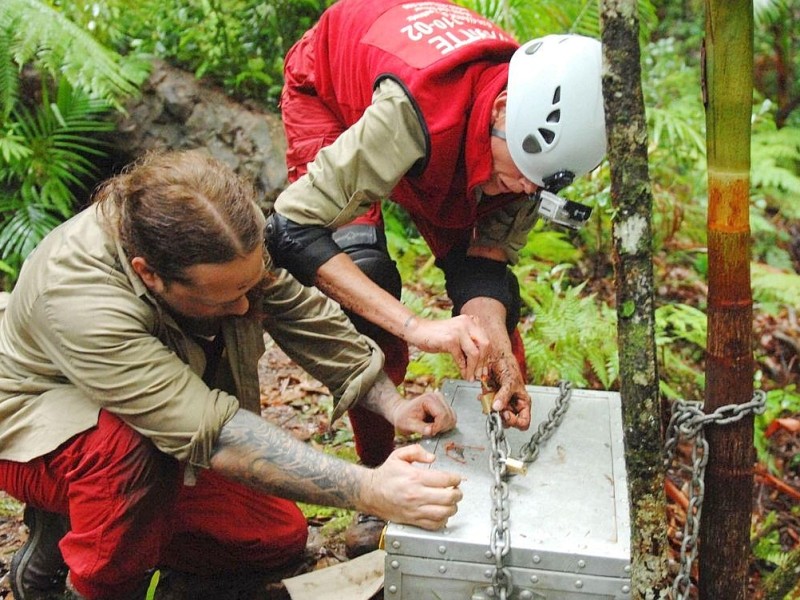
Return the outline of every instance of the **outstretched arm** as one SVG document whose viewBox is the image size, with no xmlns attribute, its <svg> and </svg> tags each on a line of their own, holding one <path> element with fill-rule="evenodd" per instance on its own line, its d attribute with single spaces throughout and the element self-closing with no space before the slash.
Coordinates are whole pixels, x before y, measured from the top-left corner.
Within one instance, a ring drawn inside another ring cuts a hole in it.
<svg viewBox="0 0 800 600">
<path fill-rule="evenodd" d="M 465 315 L 439 320 L 426 319 L 416 315 L 393 296 L 371 281 L 346 254 L 340 253 L 323 264 L 317 272 L 315 282 L 316 286 L 347 309 L 378 325 L 387 331 L 426 352 L 445 352 L 452 355 L 463 378 L 470 380 L 476 379 L 485 364 L 490 345 L 488 336 L 477 320 Z"/>
<path fill-rule="evenodd" d="M 319 452 L 256 415 L 240 409 L 222 428 L 211 458 L 211 467 L 221 474 L 264 492 L 297 501 L 359 510 L 397 522 L 413 524 L 431 530 L 441 528 L 455 512 L 462 494 L 459 488 L 460 476 L 445 472 L 416 468 L 414 462 L 431 463 L 435 457 L 418 446 L 410 446 L 398 449 L 378 469 L 369 469 Z"/>
<path fill-rule="evenodd" d="M 390 79 L 384 79 L 375 92 L 372 103 L 359 120 L 338 136 L 334 142 L 320 150 L 308 167 L 308 173 L 296 181 L 280 194 L 275 203 L 275 213 L 268 226 L 267 245 L 277 264 L 286 268 L 307 285 L 315 285 L 346 308 L 427 352 L 448 352 L 453 356 L 464 379 L 474 380 L 485 362 L 489 341 L 480 326 L 467 317 L 444 320 L 429 320 L 416 316 L 400 302 L 371 281 L 331 239 L 331 232 L 367 211 L 374 203 L 390 196 L 395 186 L 426 154 L 425 135 L 414 106 L 401 86 Z"/>
</svg>

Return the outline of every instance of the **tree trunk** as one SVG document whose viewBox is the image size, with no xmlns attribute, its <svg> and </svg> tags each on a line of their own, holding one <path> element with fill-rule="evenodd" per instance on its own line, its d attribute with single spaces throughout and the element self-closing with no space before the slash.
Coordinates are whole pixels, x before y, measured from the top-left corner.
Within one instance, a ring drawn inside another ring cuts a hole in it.
<svg viewBox="0 0 800 600">
<path fill-rule="evenodd" d="M 648 170 L 647 133 L 641 84 L 638 11 L 636 0 L 604 0 L 602 6 L 602 35 L 605 67 L 603 89 L 611 173 L 611 197 L 617 213 L 614 224 L 614 259 L 617 281 L 617 304 L 621 391 L 632 521 L 632 598 L 666 598 L 668 589 L 666 519 L 666 501 L 664 493 L 663 447 L 654 333 L 655 329 L 651 223 L 652 201 Z"/>
<path fill-rule="evenodd" d="M 750 281 L 749 177 L 753 72 L 753 5 L 751 0 L 706 0 L 705 76 L 709 198 L 708 218 L 709 292 L 705 412 L 710 413 L 723 406 L 747 403 L 753 396 L 752 295 Z M 746 600 L 750 550 L 750 524 L 752 508 L 754 451 L 752 414 L 726 425 L 710 424 L 705 428 L 709 451 L 700 534 L 700 597 L 712 600 Z"/>
</svg>

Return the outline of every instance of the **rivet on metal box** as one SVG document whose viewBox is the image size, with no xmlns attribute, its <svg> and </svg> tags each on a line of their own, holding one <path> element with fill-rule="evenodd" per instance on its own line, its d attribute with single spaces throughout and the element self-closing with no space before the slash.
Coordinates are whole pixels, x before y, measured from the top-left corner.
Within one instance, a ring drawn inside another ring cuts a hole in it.
<svg viewBox="0 0 800 600">
<path fill-rule="evenodd" d="M 533 418 L 529 432 L 505 429 L 500 449 L 491 419 L 481 411 L 481 384 L 448 379 L 441 390 L 459 415 L 456 429 L 421 443 L 436 455 L 435 468 L 462 473 L 464 498 L 445 529 L 433 532 L 410 526 L 389 523 L 384 537 L 386 554 L 384 596 L 388 600 L 488 600 L 498 598 L 512 600 L 551 600 L 630 599 L 630 524 L 619 393 L 555 387 L 528 386 L 533 402 Z M 504 469 L 496 460 L 519 457 L 521 448 L 526 468 Z"/>
</svg>

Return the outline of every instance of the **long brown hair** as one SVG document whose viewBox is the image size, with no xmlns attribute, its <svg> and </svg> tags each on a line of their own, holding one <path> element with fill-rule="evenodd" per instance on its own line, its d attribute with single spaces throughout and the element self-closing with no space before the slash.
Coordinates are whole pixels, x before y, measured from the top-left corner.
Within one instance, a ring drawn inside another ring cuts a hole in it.
<svg viewBox="0 0 800 600">
<path fill-rule="evenodd" d="M 224 164 L 202 152 L 197 150 L 149 154 L 100 186 L 92 197 L 112 225 L 129 259 L 140 255 L 164 281 L 186 281 L 184 271 L 195 264 L 215 264 L 224 263 L 249 254 L 264 242 L 264 215 L 256 203 L 253 188 Z"/>
</svg>

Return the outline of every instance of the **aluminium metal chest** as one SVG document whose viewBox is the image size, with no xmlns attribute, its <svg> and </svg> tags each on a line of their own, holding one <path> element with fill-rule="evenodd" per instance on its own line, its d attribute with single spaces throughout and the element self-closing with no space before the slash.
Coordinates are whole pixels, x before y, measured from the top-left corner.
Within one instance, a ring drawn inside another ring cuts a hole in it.
<svg viewBox="0 0 800 600">
<path fill-rule="evenodd" d="M 551 600 L 630 599 L 630 524 L 619 393 L 574 389 L 565 416 L 550 438 L 542 443 L 537 459 L 528 465 L 527 474 L 508 478 L 510 549 L 503 562 L 510 572 L 510 600 Z M 385 535 L 386 555 L 384 589 L 385 600 L 490 600 L 494 593 L 491 583 L 496 561 L 488 546 L 492 532 L 490 490 L 495 482 L 489 466 L 491 446 L 479 400 L 480 384 L 450 379 L 441 390 L 459 415 L 457 429 L 421 443 L 437 457 L 433 468 L 461 473 L 465 478 L 461 485 L 464 495 L 457 513 L 443 530 L 432 532 L 411 526 L 389 523 Z M 528 386 L 533 402 L 533 417 L 530 431 L 504 430 L 511 447 L 510 457 L 518 457 L 521 448 L 554 406 L 560 388 Z"/>
</svg>

